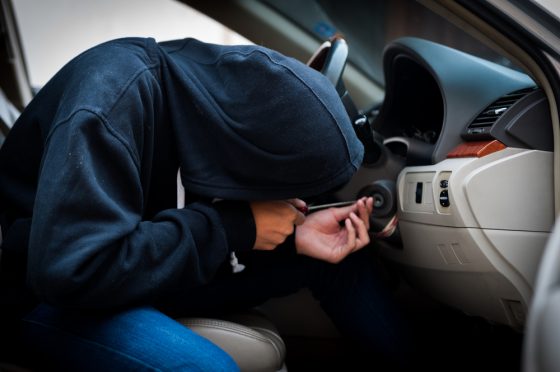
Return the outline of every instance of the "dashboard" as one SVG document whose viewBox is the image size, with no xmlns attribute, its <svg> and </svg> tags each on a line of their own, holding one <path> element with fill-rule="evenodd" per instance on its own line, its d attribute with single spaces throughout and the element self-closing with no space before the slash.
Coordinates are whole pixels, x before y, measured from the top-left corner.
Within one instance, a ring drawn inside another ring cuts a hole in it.
<svg viewBox="0 0 560 372">
<path fill-rule="evenodd" d="M 384 55 L 384 68 L 386 87 L 385 99 L 372 127 L 390 143 L 392 138 L 405 138 L 411 148 L 416 145 L 427 150 L 418 154 L 412 152 L 407 157 L 407 164 L 434 164 L 445 159 L 450 151 L 462 142 L 495 138 L 510 146 L 552 151 L 551 127 L 548 106 L 543 94 L 530 77 L 517 71 L 430 41 L 410 37 L 399 39 L 386 47 Z M 528 109 L 530 113 L 523 112 L 523 121 L 515 123 L 515 128 L 510 128 L 513 117 Z M 498 119 L 503 115 L 503 120 L 478 123 L 484 119 Z M 492 131 L 480 124 L 496 124 Z M 515 110 L 506 110 L 513 105 L 517 106 Z M 494 105 L 497 113 L 490 113 Z M 476 126 L 467 131 L 469 124 Z M 531 99 L 523 99 L 532 94 Z M 533 104 L 538 100 L 538 108 Z"/>
<path fill-rule="evenodd" d="M 408 282 L 440 301 L 473 315 L 521 330 L 532 294 L 539 261 L 554 222 L 552 128 L 547 100 L 542 91 L 529 76 L 520 72 L 432 42 L 415 38 L 402 38 L 388 45 L 384 53 L 386 96 L 371 126 L 383 140 L 388 157 L 401 159 L 399 170 L 388 173 L 394 174 L 399 241 L 377 241 L 381 254 L 398 265 Z M 363 170 L 360 176 L 362 184 L 366 174 L 378 178 L 379 172 Z"/>
</svg>

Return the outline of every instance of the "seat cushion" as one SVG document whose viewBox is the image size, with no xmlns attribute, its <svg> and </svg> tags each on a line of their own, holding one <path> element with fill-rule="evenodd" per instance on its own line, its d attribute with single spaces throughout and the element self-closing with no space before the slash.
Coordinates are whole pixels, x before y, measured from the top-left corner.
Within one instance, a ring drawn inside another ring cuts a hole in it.
<svg viewBox="0 0 560 372">
<path fill-rule="evenodd" d="M 227 319 L 193 318 L 181 318 L 177 320 L 193 331 L 214 343 L 228 353 L 235 361 L 242 371 L 278 371 L 283 369 L 286 348 L 283 341 L 274 325 L 260 314 L 252 312 L 230 315 Z"/>
</svg>

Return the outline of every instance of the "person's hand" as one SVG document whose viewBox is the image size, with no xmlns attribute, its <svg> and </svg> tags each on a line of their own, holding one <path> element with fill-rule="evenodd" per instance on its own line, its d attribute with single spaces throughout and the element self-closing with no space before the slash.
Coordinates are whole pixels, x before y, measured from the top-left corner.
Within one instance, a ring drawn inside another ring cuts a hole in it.
<svg viewBox="0 0 560 372">
<path fill-rule="evenodd" d="M 368 232 L 369 228 L 369 218 L 373 209 L 373 197 L 359 199 L 354 205 L 340 208 L 331 208 L 310 214 L 302 225 L 297 227 L 296 236 L 296 249 L 298 253 L 312 257 L 332 263 L 338 263 L 349 254 L 366 246 L 370 241 Z M 343 227 L 340 225 L 344 221 Z"/>
<path fill-rule="evenodd" d="M 259 250 L 273 250 L 294 232 L 294 226 L 302 224 L 305 220 L 305 216 L 296 208 L 305 207 L 305 202 L 299 199 L 291 199 L 284 201 L 259 201 L 250 203 L 256 226 L 256 237 L 254 249 Z"/>
</svg>

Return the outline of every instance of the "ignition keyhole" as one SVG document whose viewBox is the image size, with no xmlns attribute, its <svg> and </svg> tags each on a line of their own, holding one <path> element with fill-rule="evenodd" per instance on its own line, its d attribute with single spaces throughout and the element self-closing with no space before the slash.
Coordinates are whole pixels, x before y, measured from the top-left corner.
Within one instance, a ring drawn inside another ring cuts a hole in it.
<svg viewBox="0 0 560 372">
<path fill-rule="evenodd" d="M 382 208 L 385 202 L 384 196 L 379 193 L 375 193 L 371 196 L 373 197 L 373 202 L 374 208 Z"/>
</svg>

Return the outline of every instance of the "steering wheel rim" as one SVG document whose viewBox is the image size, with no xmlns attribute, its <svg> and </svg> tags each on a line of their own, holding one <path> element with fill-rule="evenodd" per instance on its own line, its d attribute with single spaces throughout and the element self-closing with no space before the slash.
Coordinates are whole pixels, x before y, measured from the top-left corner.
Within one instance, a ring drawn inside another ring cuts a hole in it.
<svg viewBox="0 0 560 372">
<path fill-rule="evenodd" d="M 374 164 L 381 158 L 382 152 L 381 145 L 375 142 L 372 130 L 366 116 L 360 113 L 357 107 L 346 88 L 342 77 L 348 57 L 348 46 L 345 40 L 341 36 L 336 36 L 324 42 L 312 56 L 307 63 L 307 65 L 319 71 L 328 78 L 335 88 L 341 100 L 352 123 L 357 136 L 363 144 L 365 150 L 363 164 Z"/>
<path fill-rule="evenodd" d="M 307 63 L 307 65 L 319 71 L 328 78 L 335 87 L 341 97 L 346 91 L 342 80 L 342 76 L 345 68 L 348 57 L 348 46 L 345 40 L 341 37 L 337 36 L 328 41 L 324 42 L 311 57 Z"/>
</svg>

